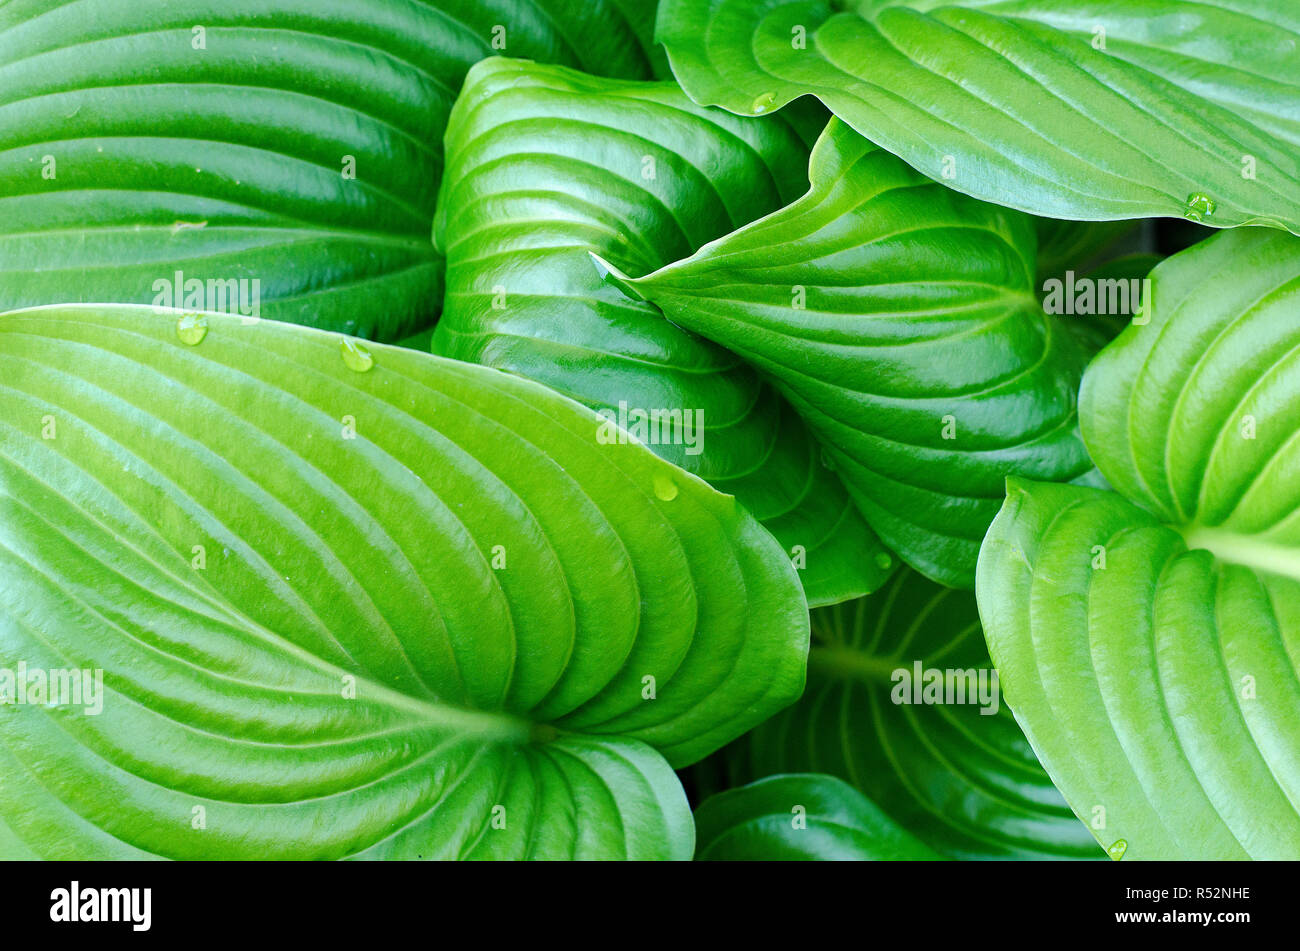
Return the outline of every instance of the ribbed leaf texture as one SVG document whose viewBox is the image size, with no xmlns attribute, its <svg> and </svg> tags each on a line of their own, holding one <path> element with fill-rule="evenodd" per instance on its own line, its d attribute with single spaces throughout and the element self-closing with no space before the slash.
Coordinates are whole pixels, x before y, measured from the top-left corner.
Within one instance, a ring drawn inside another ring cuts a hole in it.
<svg viewBox="0 0 1300 951">
<path fill-rule="evenodd" d="M 1217 227 L 1264 223 L 1300 233 L 1300 116 L 1295 107 L 1300 66 L 1300 7 L 1274 0 L 863 0 L 664 0 L 656 28 L 677 76 L 692 99 L 750 116 L 770 112 L 800 96 L 813 94 L 858 131 L 932 178 L 975 197 L 1051 217 L 1093 220 L 1185 215 Z"/>
<path fill-rule="evenodd" d="M 1073 808 L 1113 856 L 1129 858 L 1300 859 L 1300 507 L 1300 239 L 1276 232 L 1245 228 L 1219 236 L 1167 260 L 1156 269 L 1150 322 L 1131 326 L 1090 365 L 1081 395 L 1081 421 L 1090 452 L 1115 492 L 1013 481 L 1005 507 L 991 529 L 980 556 L 978 598 L 991 653 L 1002 675 L 1004 693 L 1041 760 Z"/>
<path fill-rule="evenodd" d="M 697 861 L 924 860 L 940 858 L 903 830 L 848 784 L 829 776 L 812 774 L 774 776 L 712 797 L 696 809 Z"/>
<path fill-rule="evenodd" d="M 702 757 L 792 701 L 803 689 L 807 612 L 794 568 L 771 536 L 735 502 L 637 445 L 600 444 L 597 415 L 537 384 L 484 368 L 286 325 L 211 314 L 201 335 L 191 315 L 156 316 L 148 307 L 43 308 L 0 316 L 0 668 L 103 671 L 102 711 L 78 704 L 0 704 L 0 843 L 7 857 L 29 851 L 49 858 L 690 857 L 693 837 L 685 797 L 671 769 Z"/>
<path fill-rule="evenodd" d="M 656 5 L 651 0 L 79 0 L 14 0 L 0 5 L 0 310 L 62 302 L 127 302 L 244 313 L 391 340 L 432 322 L 441 301 L 441 262 L 430 242 L 446 120 L 467 69 L 485 56 L 504 52 L 642 79 L 653 74 L 648 34 Z"/>
<path fill-rule="evenodd" d="M 894 562 L 860 515 L 839 478 L 822 464 L 821 449 L 790 405 L 737 356 L 679 328 L 647 303 L 631 301 L 603 281 L 589 255 L 598 253 L 634 274 L 655 270 L 793 199 L 807 188 L 808 149 L 797 130 L 781 118 L 756 121 L 693 105 L 675 84 L 602 80 L 559 68 L 496 58 L 474 68 L 449 126 L 448 169 L 439 206 L 436 237 L 448 260 L 446 310 L 433 338 L 434 353 L 497 367 L 535 379 L 601 411 L 649 444 L 654 451 L 735 496 L 774 532 L 798 567 L 811 603 L 832 603 L 875 590 Z M 813 113 L 804 124 L 813 138 L 826 117 Z"/>
<path fill-rule="evenodd" d="M 1034 289 L 1036 237 L 1030 217 L 966 198 L 923 177 L 834 119 L 812 152 L 810 192 L 800 200 L 703 248 L 696 255 L 638 279 L 612 276 L 624 289 L 661 307 L 671 320 L 740 354 L 780 387 L 822 442 L 865 517 L 889 547 L 925 575 L 950 586 L 972 587 L 979 543 L 1004 497 L 1004 478 L 1013 472 L 1058 481 L 1089 478 L 1092 468 L 1077 430 L 1076 393 L 1087 351 L 1060 323 L 1045 316 Z"/>
<path fill-rule="evenodd" d="M 808 685 L 802 698 L 716 755 L 732 784 L 781 773 L 816 772 L 838 776 L 867 796 L 890 820 L 940 854 L 959 859 L 1102 858 L 1101 851 L 1052 784 L 1000 696 L 972 593 L 938 586 L 912 570 L 902 569 L 874 596 L 813 612 Z"/>
</svg>

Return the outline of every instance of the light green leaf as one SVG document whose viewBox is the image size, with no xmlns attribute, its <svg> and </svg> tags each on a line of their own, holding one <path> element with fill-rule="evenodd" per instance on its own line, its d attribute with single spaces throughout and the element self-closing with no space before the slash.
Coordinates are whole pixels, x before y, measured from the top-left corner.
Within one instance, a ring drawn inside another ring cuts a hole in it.
<svg viewBox="0 0 1300 951">
<path fill-rule="evenodd" d="M 815 774 L 795 774 L 770 777 L 710 798 L 696 810 L 697 860 L 745 861 L 796 860 L 925 860 L 941 858 L 897 825 L 853 787 L 834 777 Z"/>
<path fill-rule="evenodd" d="M 634 274 L 652 271 L 796 197 L 807 188 L 807 147 L 796 130 L 781 119 L 754 121 L 692 104 L 675 84 L 602 80 L 561 68 L 498 58 L 475 66 L 449 124 L 447 168 L 435 234 L 448 259 L 446 308 L 433 339 L 433 352 L 526 375 L 610 416 L 609 439 L 636 436 L 664 457 L 736 497 L 773 531 L 800 570 L 810 602 L 831 604 L 878 588 L 892 566 L 892 558 L 867 526 L 838 477 L 822 465 L 820 448 L 787 402 L 736 356 L 681 329 L 648 304 L 631 301 L 603 281 L 589 254 L 598 253 Z"/>
<path fill-rule="evenodd" d="M 473 63 L 501 49 L 618 75 L 650 77 L 652 64 L 646 51 L 654 0 L 503 0 L 489 4 L 470 0 L 169 0 L 164 4 L 117 0 L 13 0 L 0 6 L 0 310 L 67 301 L 153 303 L 256 315 L 393 340 L 432 322 L 441 298 L 441 262 L 430 241 L 446 120 L 464 75 Z"/>
<path fill-rule="evenodd" d="M 598 443 L 599 416 L 536 384 L 488 369 L 269 321 L 250 327 L 227 315 L 155 316 L 148 307 L 41 308 L 0 318 L 0 668 L 103 670 L 102 713 L 75 706 L 0 705 L 0 822 L 43 857 L 310 858 L 345 857 L 689 857 L 692 839 L 686 801 L 673 772 L 737 736 L 796 698 L 804 685 L 807 612 L 794 570 L 771 536 L 735 502 L 639 446 Z"/>
<path fill-rule="evenodd" d="M 1002 676 L 1004 694 L 1049 773 L 1104 847 L 1123 841 L 1125 858 L 1300 858 L 1300 479 L 1300 323 L 1300 240 L 1274 231 L 1227 232 L 1170 259 L 1154 270 L 1151 322 L 1128 328 L 1088 369 L 1081 398 L 1082 430 L 1099 468 L 1119 494 L 1015 481 L 980 553 L 978 597 L 990 650 Z"/>
<path fill-rule="evenodd" d="M 1050 217 L 1096 220 L 1185 215 L 1221 228 L 1259 222 L 1300 233 L 1300 112 L 1297 108 L 1297 78 L 1300 74 L 1300 9 L 1272 0 L 927 0 L 664 0 L 656 29 L 678 79 L 693 99 L 749 116 L 769 112 L 802 95 L 815 95 L 855 129 L 930 177 L 975 197 Z"/>
<path fill-rule="evenodd" d="M 1035 233 L 1029 217 L 962 196 L 936 185 L 834 119 L 813 151 L 810 192 L 792 205 L 704 247 L 694 256 L 638 279 L 615 278 L 628 292 L 658 304 L 672 321 L 742 355 L 782 389 L 822 443 L 867 520 L 889 547 L 927 576 L 951 586 L 972 587 L 979 542 L 1002 500 L 1008 472 L 1061 481 L 1085 477 L 1091 468 L 1076 428 L 1076 391 L 1086 354 L 1077 341 L 1043 313 L 1035 293 Z"/>
<path fill-rule="evenodd" d="M 874 596 L 813 612 L 808 684 L 802 699 L 718 753 L 732 784 L 786 772 L 824 772 L 848 781 L 876 804 L 889 819 L 944 856 L 962 859 L 1021 858 L 1100 858 L 1101 852 L 1050 781 L 1001 697 L 980 626 L 975 598 L 971 593 L 942 587 L 905 568 Z"/>
</svg>

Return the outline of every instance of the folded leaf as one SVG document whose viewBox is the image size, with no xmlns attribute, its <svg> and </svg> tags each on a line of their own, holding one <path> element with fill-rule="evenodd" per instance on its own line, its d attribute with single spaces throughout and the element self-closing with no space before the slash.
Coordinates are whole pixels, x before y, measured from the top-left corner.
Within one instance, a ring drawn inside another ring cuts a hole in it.
<svg viewBox="0 0 1300 951">
<path fill-rule="evenodd" d="M 1151 322 L 1126 329 L 1089 367 L 1081 398 L 1081 420 L 1088 447 L 1117 494 L 1015 481 L 980 553 L 978 593 L 986 634 L 1008 701 L 1050 775 L 1104 847 L 1127 858 L 1300 858 L 1300 535 L 1300 327 L 1294 318 L 1300 297 L 1300 240 L 1277 232 L 1241 231 L 1221 235 L 1165 261 L 1154 271 Z"/>
<path fill-rule="evenodd" d="M 692 104 L 675 84 L 601 80 L 566 69 L 495 58 L 473 68 L 447 132 L 448 164 L 435 235 L 448 260 L 446 309 L 433 338 L 434 353 L 496 367 L 537 380 L 609 416 L 608 438 L 637 437 L 662 456 L 735 496 L 775 533 L 800 570 L 810 602 L 829 603 L 873 591 L 886 578 L 893 561 L 856 509 L 839 478 L 822 464 L 820 448 L 785 400 L 736 356 L 677 327 L 649 304 L 631 301 L 603 281 L 589 254 L 598 253 L 633 273 L 652 271 L 792 199 L 807 188 L 807 147 L 797 131 L 780 118 L 756 122 Z"/>
<path fill-rule="evenodd" d="M 925 575 L 951 586 L 972 587 L 979 542 L 1001 503 L 1008 472 L 1052 480 L 1082 479 L 1092 468 L 1077 432 L 1076 391 L 1087 351 L 1058 323 L 1046 317 L 1035 294 L 1035 233 L 1029 217 L 966 198 L 929 181 L 834 119 L 813 151 L 810 192 L 792 205 L 704 247 L 694 256 L 638 279 L 615 278 L 627 291 L 659 305 L 672 321 L 738 353 L 779 385 L 822 443 L 864 515 L 886 544 Z"/>
<path fill-rule="evenodd" d="M 170 0 L 163 4 L 118 0 L 18 0 L 0 5 L 0 310 L 68 301 L 152 303 L 267 317 L 392 340 L 432 322 L 441 298 L 441 262 L 430 241 L 446 119 L 461 82 L 473 62 L 502 51 L 635 77 L 651 76 L 648 35 L 654 0 L 507 0 L 489 5 L 468 0 Z"/>
<path fill-rule="evenodd" d="M 103 671 L 102 707 L 24 705 L 12 682 L 0 711 L 0 823 L 43 857 L 306 858 L 348 857 L 689 857 L 692 841 L 685 796 L 670 769 L 705 755 L 792 701 L 803 687 L 808 617 L 794 569 L 770 535 L 732 500 L 638 446 L 599 443 L 600 417 L 536 384 L 487 369 L 269 321 L 250 327 L 224 315 L 155 316 L 148 307 L 43 308 L 0 316 L 0 669 Z"/>
<path fill-rule="evenodd" d="M 852 127 L 930 177 L 975 197 L 1050 217 L 1096 220 L 1185 215 L 1215 226 L 1266 224 L 1300 233 L 1300 114 L 1296 109 L 1295 77 L 1300 69 L 1300 13 L 1291 4 L 1254 0 L 914 0 L 665 0 L 660 9 L 656 38 L 665 44 L 674 72 L 691 98 L 747 116 L 769 112 L 802 95 L 815 95 Z"/>
<path fill-rule="evenodd" d="M 813 612 L 808 684 L 802 699 L 718 753 L 733 784 L 791 771 L 828 773 L 847 781 L 869 798 L 894 823 L 942 855 L 956 859 L 1101 858 L 1103 854 L 1048 778 L 1008 709 L 1001 703 L 998 680 L 985 646 L 974 595 L 940 586 L 905 568 L 874 596 Z"/>
</svg>

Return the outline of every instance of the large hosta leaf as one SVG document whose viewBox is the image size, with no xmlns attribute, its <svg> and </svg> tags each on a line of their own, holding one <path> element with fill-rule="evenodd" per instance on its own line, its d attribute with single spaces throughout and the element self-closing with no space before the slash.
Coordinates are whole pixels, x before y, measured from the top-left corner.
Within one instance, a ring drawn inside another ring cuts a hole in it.
<svg viewBox="0 0 1300 951">
<path fill-rule="evenodd" d="M 630 292 L 658 304 L 673 321 L 741 354 L 779 385 L 819 437 L 869 523 L 905 560 L 935 580 L 956 586 L 972 587 L 978 545 L 1003 498 L 1005 475 L 1015 472 L 1052 480 L 1081 478 L 1092 469 L 1077 432 L 1076 391 L 1086 352 L 1057 322 L 1046 319 L 1035 294 L 1035 233 L 1029 217 L 961 196 L 928 180 L 834 119 L 813 151 L 810 192 L 794 204 L 709 245 L 692 257 L 636 280 L 617 279 Z"/>
<path fill-rule="evenodd" d="M 874 596 L 813 612 L 808 685 L 801 700 L 717 754 L 733 783 L 786 772 L 825 772 L 849 781 L 900 827 L 945 856 L 967 859 L 1007 858 L 1102 857 L 1094 841 L 1053 786 L 1008 709 L 1002 703 L 980 626 L 975 598 L 970 592 L 944 588 L 905 568 Z"/>
<path fill-rule="evenodd" d="M 664 0 L 656 36 L 666 45 L 674 71 L 691 97 L 747 116 L 771 111 L 804 94 L 816 95 L 851 126 L 929 176 L 970 195 L 1043 215 L 1094 220 L 1187 215 L 1220 227 L 1262 222 L 1300 232 L 1300 8 L 1273 0 L 882 0 Z"/>
<path fill-rule="evenodd" d="M 820 449 L 785 400 L 735 355 L 680 329 L 649 304 L 631 301 L 601 279 L 589 256 L 597 252 L 632 273 L 652 272 L 796 197 L 807 188 L 807 147 L 794 128 L 781 119 L 754 121 L 692 104 L 675 84 L 601 80 L 558 67 L 495 58 L 473 68 L 448 130 L 448 165 L 437 217 L 437 242 L 447 255 L 447 304 L 433 340 L 434 352 L 527 375 L 612 416 L 666 458 L 733 494 L 774 532 L 800 568 L 810 602 L 829 603 L 873 591 L 886 577 L 892 560 L 854 506 L 839 478 L 822 464 Z M 638 414 L 653 414 L 659 424 L 638 429 Z"/>
<path fill-rule="evenodd" d="M 99 716 L 73 706 L 0 705 L 0 821 L 28 848 L 46 857 L 423 857 L 690 856 L 691 834 L 685 799 L 668 765 L 684 765 L 742 733 L 799 695 L 803 683 L 808 617 L 795 572 L 777 544 L 743 508 L 638 445 L 600 444 L 598 416 L 531 381 L 390 346 L 369 353 L 334 335 L 288 325 L 209 315 L 209 330 L 140 307 L 41 308 L 0 318 L 0 669 L 103 669 L 105 695 Z"/>
<path fill-rule="evenodd" d="M 635 78 L 652 74 L 647 42 L 654 0 L 495 0 L 152 0 L 14 0 L 0 5 L 0 310 L 67 301 L 154 303 L 235 311 L 389 339 L 431 322 L 440 302 L 441 263 L 430 242 L 446 119 L 463 77 L 473 63 L 500 50 Z"/>
<path fill-rule="evenodd" d="M 940 857 L 896 824 L 854 788 L 831 776 L 811 774 L 773 776 L 710 798 L 696 810 L 697 860 L 743 861 L 798 860 L 926 860 Z"/>
<path fill-rule="evenodd" d="M 1051 776 L 1103 845 L 1125 858 L 1300 858 L 1300 420 L 1300 239 L 1276 232 L 1242 231 L 1224 234 L 1164 262 L 1155 270 L 1151 322 L 1127 329 L 1088 369 L 1081 399 L 1082 430 L 1099 468 L 1118 493 L 1015 482 L 980 554 L 978 597 L 988 640 L 1009 703 Z"/>
</svg>

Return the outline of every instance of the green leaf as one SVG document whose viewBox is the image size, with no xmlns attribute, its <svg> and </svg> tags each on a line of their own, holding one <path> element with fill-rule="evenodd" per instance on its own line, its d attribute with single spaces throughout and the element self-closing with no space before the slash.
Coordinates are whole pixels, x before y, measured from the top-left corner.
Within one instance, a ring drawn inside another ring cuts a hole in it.
<svg viewBox="0 0 1300 951">
<path fill-rule="evenodd" d="M 1085 270 L 1100 262 L 1100 258 L 1113 248 L 1133 235 L 1138 227 L 1136 223 L 1127 221 L 1103 222 L 1084 222 L 1042 218 L 1036 218 L 1034 222 L 1038 236 L 1037 279 L 1039 284 L 1048 279 L 1061 276 L 1068 270 Z"/>
<path fill-rule="evenodd" d="M 733 784 L 764 776 L 796 772 L 828 773 L 849 782 L 869 798 L 890 820 L 942 855 L 956 859 L 1099 858 L 1101 853 L 1047 776 L 1000 696 L 972 593 L 942 587 L 905 568 L 874 596 L 813 612 L 808 684 L 802 699 L 717 754 Z"/>
<path fill-rule="evenodd" d="M 813 151 L 810 192 L 792 205 L 704 247 L 697 255 L 636 280 L 614 277 L 627 291 L 659 305 L 672 321 L 740 354 L 779 386 L 821 441 L 864 515 L 886 544 L 925 575 L 951 586 L 972 587 L 979 542 L 1002 501 L 1005 475 L 1019 473 L 1056 481 L 1085 477 L 1091 468 L 1078 433 L 1074 403 L 1086 350 L 1044 314 L 1035 294 L 1035 233 L 1029 217 L 966 198 L 932 183 L 834 119 Z"/>
<path fill-rule="evenodd" d="M 492 370 L 269 321 L 251 327 L 225 315 L 159 316 L 140 306 L 47 307 L 0 316 L 0 668 L 103 670 L 102 713 L 75 706 L 0 705 L 0 822 L 43 857 L 303 858 L 364 857 L 690 857 L 692 842 L 686 799 L 668 764 L 688 765 L 796 699 L 804 683 L 808 615 L 794 570 L 771 536 L 739 505 L 639 446 L 598 443 L 598 416 L 536 384 Z"/>
<path fill-rule="evenodd" d="M 506 0 L 489 5 L 468 0 L 171 0 L 164 4 L 116 0 L 13 0 L 0 6 L 0 310 L 65 301 L 155 303 L 260 316 L 392 340 L 432 323 L 441 297 L 441 263 L 429 236 L 442 166 L 441 142 L 451 104 L 470 65 L 506 45 L 513 53 L 634 77 L 651 76 L 648 39 L 653 0 Z"/>
<path fill-rule="evenodd" d="M 448 169 L 439 206 L 435 238 L 448 257 L 446 308 L 433 339 L 433 352 L 533 378 L 611 417 L 608 439 L 630 432 L 660 455 L 736 497 L 773 531 L 799 567 L 811 603 L 830 603 L 873 591 L 886 577 L 893 561 L 856 509 L 839 478 L 822 464 L 820 448 L 789 404 L 736 356 L 677 327 L 649 304 L 633 302 L 604 282 L 589 256 L 594 252 L 635 273 L 652 272 L 792 199 L 807 188 L 807 147 L 796 129 L 780 119 L 756 121 L 693 105 L 675 84 L 604 80 L 566 69 L 496 58 L 473 68 L 447 131 Z"/>
<path fill-rule="evenodd" d="M 1118 493 L 1015 481 L 980 553 L 978 597 L 991 653 L 1001 674 L 1005 696 L 1056 785 L 1104 847 L 1123 841 L 1125 858 L 1300 858 L 1300 568 L 1300 328 L 1293 317 L 1300 297 L 1300 240 L 1274 231 L 1227 232 L 1169 259 L 1154 271 L 1150 323 L 1131 326 L 1097 358 L 1086 374 L 1081 397 L 1082 430 L 1098 467 Z"/>
<path fill-rule="evenodd" d="M 664 0 L 656 29 L 675 73 L 691 98 L 747 116 L 769 112 L 802 95 L 814 95 L 854 128 L 931 178 L 975 197 L 1050 217 L 1094 220 L 1186 215 L 1219 227 L 1261 223 L 1300 232 L 1300 114 L 1295 109 L 1300 13 L 1292 6 L 1264 0 L 932 0 Z"/>
<path fill-rule="evenodd" d="M 941 858 L 901 828 L 854 788 L 834 777 L 815 774 L 794 774 L 770 777 L 709 798 L 696 810 L 697 860 L 743 861 L 798 860 L 927 860 Z"/>
</svg>

